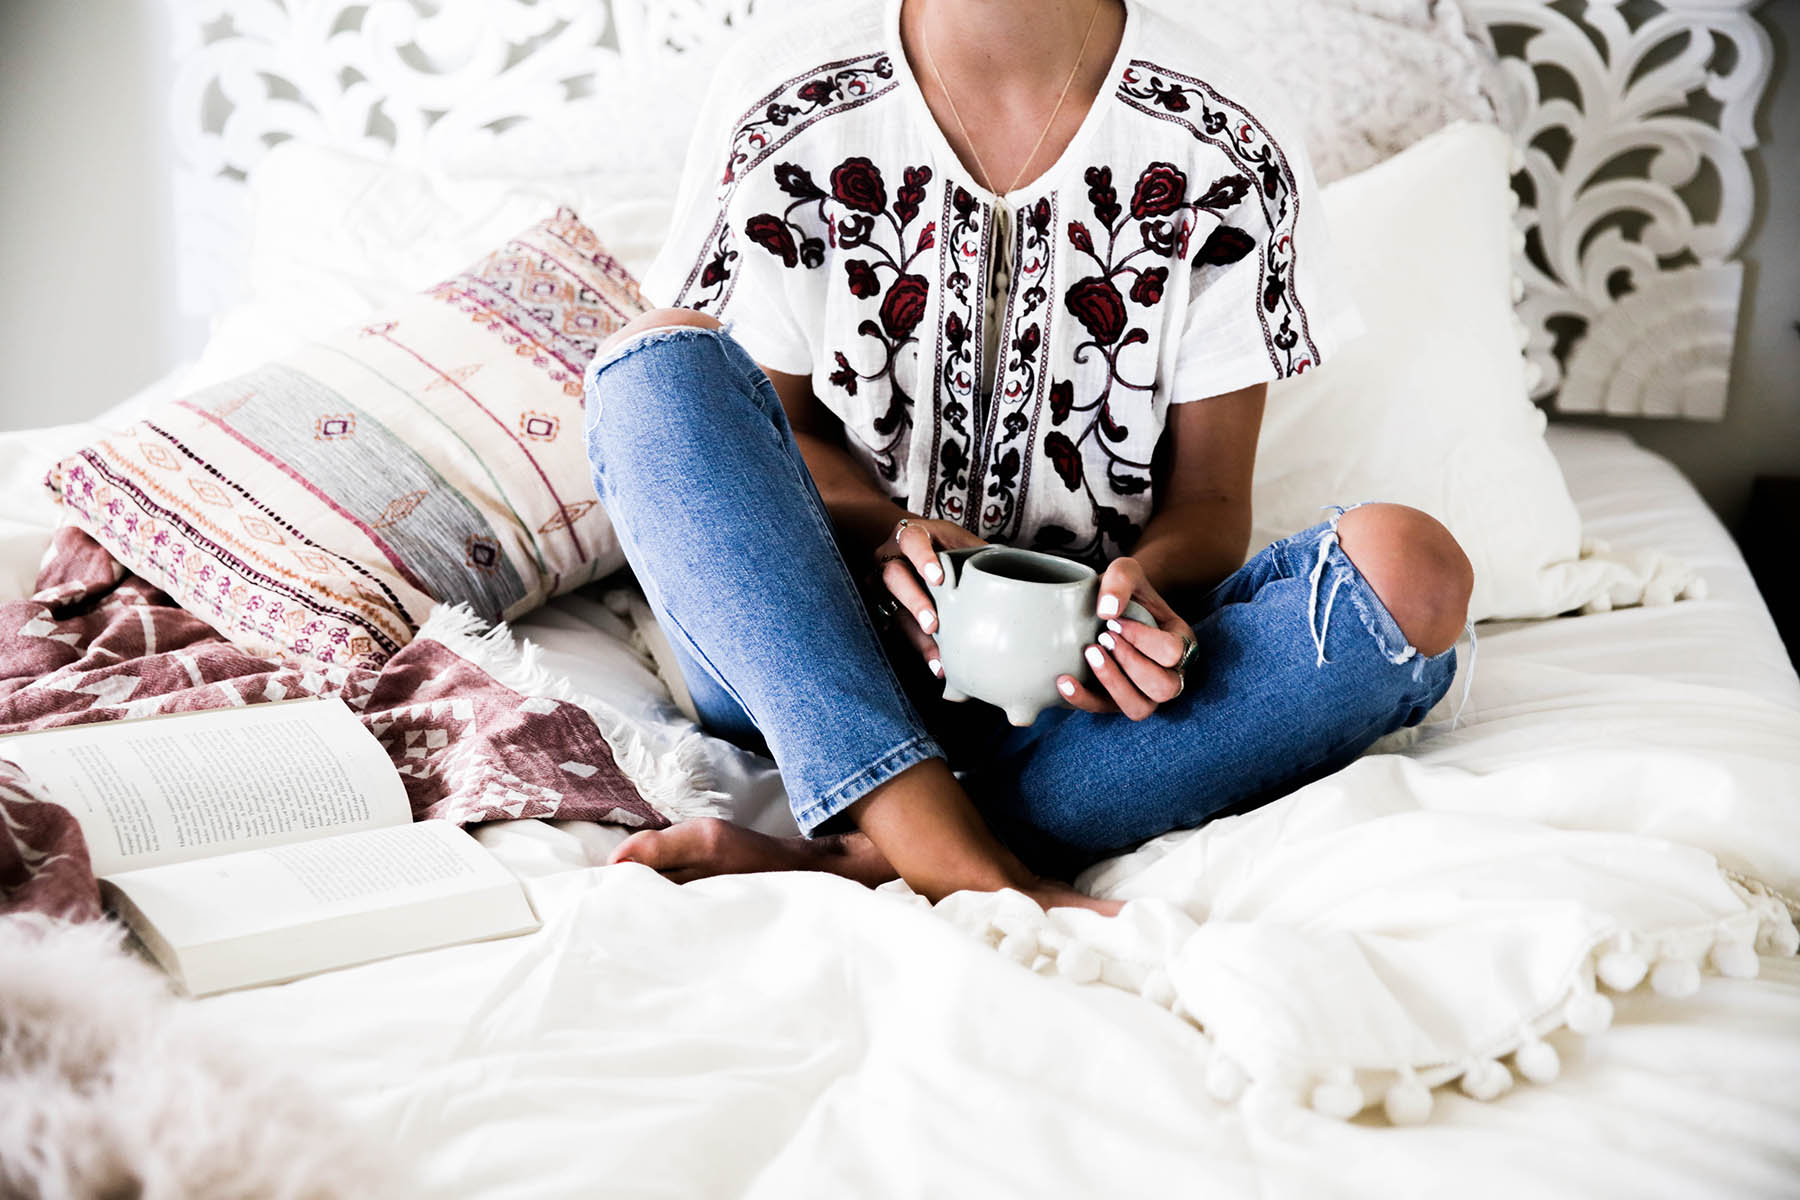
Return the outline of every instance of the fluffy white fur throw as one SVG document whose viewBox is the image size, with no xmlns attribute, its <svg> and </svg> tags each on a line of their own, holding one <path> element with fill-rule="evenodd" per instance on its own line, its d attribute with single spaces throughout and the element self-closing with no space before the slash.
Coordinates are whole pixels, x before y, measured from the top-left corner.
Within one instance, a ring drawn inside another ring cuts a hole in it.
<svg viewBox="0 0 1800 1200">
<path fill-rule="evenodd" d="M 0 918 L 0 1196 L 28 1198 L 123 1197 L 156 1200 L 256 1197 L 292 1200 L 411 1194 L 369 1142 L 269 1056 L 217 1033 L 202 1010 L 173 996 L 159 972 L 121 949 L 119 928 L 108 921 L 72 926 L 34 915 Z"/>
</svg>

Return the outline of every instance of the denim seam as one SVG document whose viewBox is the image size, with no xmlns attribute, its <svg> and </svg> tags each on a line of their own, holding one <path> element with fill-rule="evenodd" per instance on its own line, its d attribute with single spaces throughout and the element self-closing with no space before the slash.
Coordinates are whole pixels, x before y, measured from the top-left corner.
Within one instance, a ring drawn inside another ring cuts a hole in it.
<svg viewBox="0 0 1800 1200">
<path fill-rule="evenodd" d="M 909 737 L 826 790 L 813 803 L 793 814 L 802 828 L 809 831 L 853 803 L 867 793 L 911 766 L 934 757 L 942 757 L 942 751 L 933 738 L 926 734 Z"/>
</svg>

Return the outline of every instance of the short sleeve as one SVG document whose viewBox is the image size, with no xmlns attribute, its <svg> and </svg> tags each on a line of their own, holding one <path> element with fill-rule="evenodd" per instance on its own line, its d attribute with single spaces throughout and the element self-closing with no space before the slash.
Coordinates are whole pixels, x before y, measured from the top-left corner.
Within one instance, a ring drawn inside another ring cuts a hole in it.
<svg viewBox="0 0 1800 1200">
<path fill-rule="evenodd" d="M 812 349 L 795 315 L 789 275 L 781 259 L 749 240 L 744 227 L 758 188 L 769 183 L 753 169 L 738 175 L 742 160 L 735 142 L 750 113 L 742 89 L 731 84 L 740 75 L 727 60 L 715 71 L 689 143 L 669 234 L 640 284 L 647 299 L 656 305 L 694 308 L 727 323 L 733 336 L 760 365 L 779 372 L 806 375 L 812 370 Z"/>
<path fill-rule="evenodd" d="M 1299 137 L 1272 138 L 1261 125 L 1245 124 L 1251 136 L 1235 142 L 1241 174 L 1218 213 L 1222 220 L 1193 252 L 1191 288 L 1175 363 L 1169 401 L 1177 403 L 1199 400 L 1316 369 L 1365 328 L 1335 254 L 1319 188 Z"/>
</svg>

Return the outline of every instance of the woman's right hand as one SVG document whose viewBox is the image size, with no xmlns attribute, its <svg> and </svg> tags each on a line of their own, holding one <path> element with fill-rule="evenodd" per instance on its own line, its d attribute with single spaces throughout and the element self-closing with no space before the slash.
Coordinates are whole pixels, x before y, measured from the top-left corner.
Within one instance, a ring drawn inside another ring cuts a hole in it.
<svg viewBox="0 0 1800 1200">
<path fill-rule="evenodd" d="M 928 580 L 933 585 L 943 582 L 943 570 L 937 559 L 938 550 L 986 546 L 987 542 L 956 523 L 944 520 L 908 517 L 896 524 L 887 538 L 873 550 L 881 591 L 899 603 L 892 621 L 920 653 L 935 676 L 942 678 L 943 672 L 934 635 L 938 627 L 936 610 L 924 583 Z"/>
</svg>

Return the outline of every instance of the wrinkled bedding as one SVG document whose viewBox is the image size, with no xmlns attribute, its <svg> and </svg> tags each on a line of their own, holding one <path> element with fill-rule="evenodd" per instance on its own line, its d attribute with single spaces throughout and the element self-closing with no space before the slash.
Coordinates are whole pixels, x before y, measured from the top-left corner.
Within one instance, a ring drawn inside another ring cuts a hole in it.
<svg viewBox="0 0 1800 1200">
<path fill-rule="evenodd" d="M 1428 1125 L 1390 1128 L 1376 1109 L 1349 1123 L 1313 1111 L 1288 1088 L 1253 1086 L 1229 1105 L 1208 1092 L 1204 1049 L 1191 1024 L 1129 992 L 1025 971 L 894 885 L 874 893 L 833 877 L 788 874 L 673 885 L 638 865 L 596 868 L 625 830 L 532 820 L 484 825 L 480 838 L 526 879 L 546 928 L 534 937 L 455 947 L 200 1002 L 222 1026 L 306 1067 L 365 1128 L 420 1166 L 421 1188 L 459 1196 L 1147 1195 L 1175 1188 L 1256 1197 L 1442 1194 L 1560 1196 L 1790 1196 L 1800 1175 L 1800 965 L 1765 952 L 1757 979 L 1708 977 L 1691 997 L 1640 989 L 1613 996 L 1613 1026 L 1597 1037 L 1550 1033 L 1563 1069 L 1552 1085 L 1520 1085 L 1490 1104 L 1441 1088 Z M 1244 880 L 1268 865 L 1232 859 L 1233 847 L 1282 843 L 1307 815 L 1378 804 L 1400 778 L 1426 808 L 1590 833 L 1653 834 L 1790 893 L 1800 892 L 1800 686 L 1731 541 L 1675 469 L 1617 435 L 1560 429 L 1551 438 L 1592 537 L 1675 552 L 1708 579 L 1707 600 L 1481 629 L 1473 689 L 1456 730 L 1448 722 L 1459 687 L 1419 735 L 1263 812 L 1162 839 L 1095 869 L 1090 882 L 1121 895 L 1218 872 Z M 621 613 L 577 594 L 518 624 L 551 669 L 669 740 L 690 732 Z M 760 829 L 792 829 L 772 763 L 705 738 L 710 777 Z M 1458 772 L 1462 790 L 1415 786 L 1434 772 Z M 1580 752 L 1588 781 L 1556 767 Z"/>
<path fill-rule="evenodd" d="M 1800 1173 L 1800 965 L 1765 953 L 1758 979 L 1707 977 L 1697 995 L 1671 998 L 1646 988 L 1614 996 L 1613 1028 L 1592 1039 L 1552 1033 L 1563 1071 L 1550 1086 L 1520 1085 L 1492 1104 L 1439 1088 L 1429 1125 L 1394 1129 L 1375 1110 L 1348 1124 L 1315 1112 L 1284 1089 L 1251 1087 L 1235 1105 L 1212 1098 L 1193 1026 L 1127 992 L 1028 973 L 894 888 L 872 893 L 833 878 L 798 875 L 716 879 L 678 888 L 638 866 L 595 869 L 620 833 L 588 825 L 520 822 L 485 827 L 482 839 L 530 881 L 547 929 L 536 938 L 455 948 L 207 1002 L 221 1021 L 308 1059 L 358 1116 L 419 1158 L 426 1182 L 460 1195 L 927 1195 L 1132 1195 L 1195 1187 L 1226 1196 L 1413 1195 L 1454 1187 L 1470 1195 L 1789 1196 Z M 1439 712 L 1404 761 L 1520 780 L 1499 799 L 1536 822 L 1659 832 L 1791 889 L 1800 878 L 1800 805 L 1718 791 L 1625 810 L 1603 797 L 1569 814 L 1534 809 L 1555 787 L 1532 763 L 1588 738 L 1624 758 L 1653 746 L 1751 761 L 1764 779 L 1800 777 L 1793 735 L 1800 688 L 1730 540 L 1674 469 L 1616 435 L 1562 430 L 1554 440 L 1593 536 L 1677 552 L 1708 577 L 1709 600 L 1482 630 L 1475 685 L 1458 730 Z M 521 625 L 582 688 L 621 704 L 626 683 L 585 674 L 579 598 Z M 730 773 L 745 816 L 775 830 L 786 812 L 768 762 L 715 742 L 716 773 Z M 1184 846 L 1238 837 L 1222 822 L 1210 833 L 1175 835 L 1097 869 L 1095 880 L 1120 893 L 1182 859 Z M 667 701 L 643 691 L 643 712 L 672 718 Z M 1375 759 L 1364 759 L 1365 775 L 1398 769 Z"/>
</svg>

